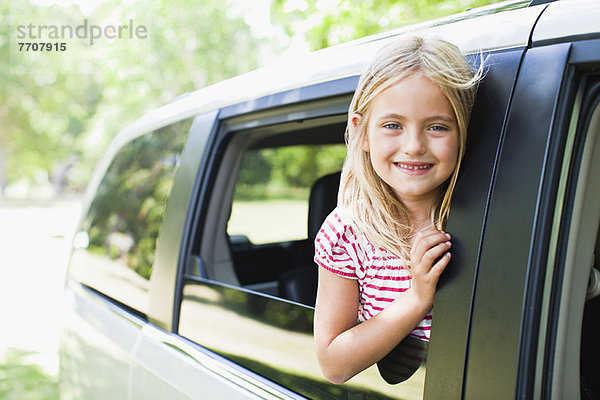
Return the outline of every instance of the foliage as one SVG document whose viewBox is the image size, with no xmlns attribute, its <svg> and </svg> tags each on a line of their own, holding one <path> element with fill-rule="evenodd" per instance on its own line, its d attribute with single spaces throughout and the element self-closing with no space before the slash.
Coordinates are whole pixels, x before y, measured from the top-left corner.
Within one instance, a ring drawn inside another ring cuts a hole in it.
<svg viewBox="0 0 600 400">
<path fill-rule="evenodd" d="M 291 36 L 299 34 L 305 37 L 312 50 L 316 50 L 358 38 L 403 26 L 464 11 L 468 9 L 498 2 L 498 0 L 428 0 L 422 1 L 398 0 L 271 0 L 271 14 L 272 22 L 281 25 L 286 33 Z"/>
<path fill-rule="evenodd" d="M 200 4 L 190 0 L 156 1 L 124 1 L 80 2 L 81 6 L 73 5 L 66 7 L 36 5 L 26 1 L 0 2 L 0 56 L 4 61 L 0 66 L 0 188 L 24 178 L 30 181 L 50 176 L 60 191 L 68 172 L 71 183 L 79 187 L 85 186 L 95 164 L 117 132 L 149 110 L 164 104 L 181 94 L 256 68 L 258 42 L 241 16 L 227 15 L 228 3 L 205 1 Z M 124 37 L 111 41 L 103 38 L 91 45 L 88 40 L 66 38 L 66 52 L 18 52 L 18 42 L 35 40 L 17 38 L 17 26 L 63 25 L 80 26 L 85 20 L 98 26 L 127 24 L 130 20 L 137 26 L 143 25 L 148 31 L 146 39 Z"/>
<path fill-rule="evenodd" d="M 58 380 L 56 376 L 48 374 L 41 366 L 32 361 L 37 355 L 35 352 L 28 351 L 12 348 L 8 348 L 0 366 L 0 398 L 7 400 L 53 400 L 59 398 L 58 387 Z"/>
<path fill-rule="evenodd" d="M 243 157 L 236 185 L 235 200 L 295 199 L 307 199 L 309 190 L 313 183 L 321 176 L 341 170 L 346 151 L 345 144 L 333 145 L 309 146 L 305 145 L 291 146 L 253 150 L 247 152 Z"/>
</svg>

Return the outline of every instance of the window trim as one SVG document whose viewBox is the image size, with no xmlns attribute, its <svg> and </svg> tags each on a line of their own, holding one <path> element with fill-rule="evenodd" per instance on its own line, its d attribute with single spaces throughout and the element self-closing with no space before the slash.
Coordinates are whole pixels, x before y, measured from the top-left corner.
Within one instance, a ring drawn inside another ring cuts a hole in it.
<svg viewBox="0 0 600 400">
<path fill-rule="evenodd" d="M 201 181 L 195 178 L 204 157 L 198 154 L 205 154 L 210 148 L 209 144 L 210 138 L 217 126 L 219 111 L 217 110 L 195 116 L 182 151 L 180 163 L 174 178 L 172 191 L 166 205 L 161 230 L 159 234 L 154 263 L 154 269 L 150 282 L 150 302 L 148 314 L 149 321 L 161 328 L 171 332 L 177 325 L 179 305 L 181 294 L 179 290 L 181 277 L 179 272 L 183 253 L 183 249 L 187 248 L 188 236 L 184 233 L 189 230 L 190 221 L 189 217 L 191 206 L 190 198 L 199 190 Z"/>
</svg>

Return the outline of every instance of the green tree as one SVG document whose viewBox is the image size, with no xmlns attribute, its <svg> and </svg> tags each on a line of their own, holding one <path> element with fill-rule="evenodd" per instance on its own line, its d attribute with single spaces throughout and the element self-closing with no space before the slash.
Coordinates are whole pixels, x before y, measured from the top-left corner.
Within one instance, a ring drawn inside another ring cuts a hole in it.
<svg viewBox="0 0 600 400">
<path fill-rule="evenodd" d="M 36 52 L 19 52 L 14 32 L 9 32 L 9 21 L 13 26 L 41 21 L 48 16 L 46 10 L 34 8 L 30 4 L 22 2 L 4 2 L 0 7 L 0 56 L 5 61 L 0 64 L 0 149 L 1 154 L 0 159 L 0 175 L 0 182 L 15 181 L 23 177 L 32 178 L 41 170 L 51 174 L 58 163 L 78 151 L 74 149 L 74 140 L 83 130 L 85 123 L 101 100 L 101 94 L 96 76 L 89 76 L 85 79 L 79 79 L 78 75 L 90 69 L 91 65 L 82 59 L 76 64 L 72 62 L 62 62 L 60 54 Z"/>
<path fill-rule="evenodd" d="M 335 0 L 331 1 L 317 0 L 271 0 L 271 14 L 272 22 L 281 26 L 289 36 L 299 34 L 303 35 L 313 51 L 350 40 L 385 31 L 391 29 L 460 12 L 467 9 L 495 3 L 500 0 L 426 0 L 422 1 L 402 0 Z"/>
<path fill-rule="evenodd" d="M 81 187 L 85 185 L 96 162 L 117 132 L 149 110 L 165 104 L 181 94 L 256 68 L 258 41 L 252 37 L 249 27 L 240 16 L 228 15 L 229 2 L 180 0 L 140 1 L 123 1 L 99 2 L 95 8 L 85 1 L 67 7 L 35 5 L 25 1 L 1 2 L 0 7 L 0 56 L 4 61 L 0 66 L 0 187 L 23 178 L 33 181 L 40 172 L 58 180 L 72 164 L 75 184 Z M 101 38 L 91 45 L 88 40 L 66 38 L 67 49 L 63 52 L 18 51 L 18 42 L 35 40 L 17 38 L 17 26 L 68 25 L 76 27 L 85 21 L 102 26 L 109 23 L 126 24 L 130 21 L 147 29 L 147 39 L 125 37 L 111 41 Z"/>
</svg>

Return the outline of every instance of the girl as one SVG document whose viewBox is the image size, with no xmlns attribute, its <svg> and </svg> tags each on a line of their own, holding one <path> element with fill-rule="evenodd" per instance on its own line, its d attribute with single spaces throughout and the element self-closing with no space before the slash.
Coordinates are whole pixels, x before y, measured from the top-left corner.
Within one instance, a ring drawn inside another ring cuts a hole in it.
<svg viewBox="0 0 600 400">
<path fill-rule="evenodd" d="M 428 342 L 435 289 L 440 275 L 450 261 L 451 235 L 443 231 L 466 142 L 466 129 L 480 74 L 474 76 L 459 50 L 445 41 L 412 37 L 392 43 L 381 50 L 362 75 L 350 106 L 346 134 L 348 153 L 343 167 L 337 208 L 328 216 L 315 240 L 315 261 L 320 266 L 315 318 L 315 339 L 318 359 L 325 377 L 333 383 L 342 383 L 385 357 L 407 336 Z"/>
</svg>

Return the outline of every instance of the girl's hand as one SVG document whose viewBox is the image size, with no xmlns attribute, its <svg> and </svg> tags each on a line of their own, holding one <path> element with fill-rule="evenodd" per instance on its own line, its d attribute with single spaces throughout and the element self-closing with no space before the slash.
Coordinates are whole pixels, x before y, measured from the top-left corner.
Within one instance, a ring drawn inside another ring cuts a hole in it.
<svg viewBox="0 0 600 400">
<path fill-rule="evenodd" d="M 449 252 L 451 245 L 450 241 L 451 236 L 444 232 L 431 228 L 420 232 L 415 237 L 410 254 L 411 259 L 412 285 L 412 290 L 417 298 L 429 307 L 433 306 L 433 300 L 437 283 L 441 274 L 449 262 L 451 256 Z"/>
</svg>

